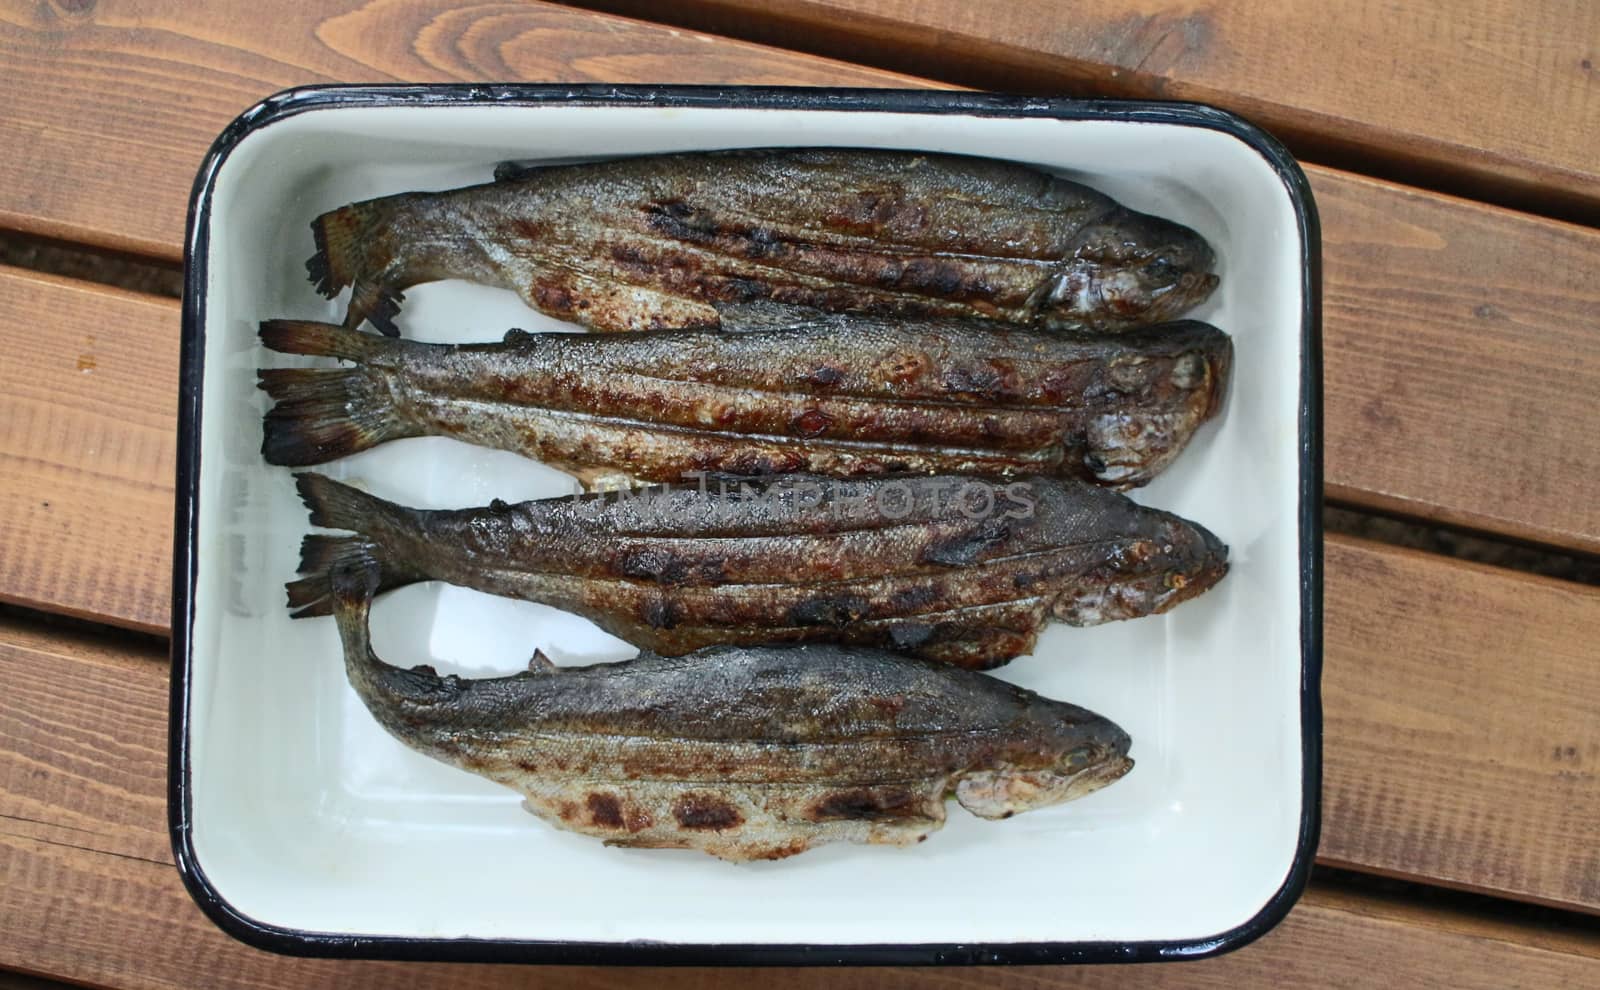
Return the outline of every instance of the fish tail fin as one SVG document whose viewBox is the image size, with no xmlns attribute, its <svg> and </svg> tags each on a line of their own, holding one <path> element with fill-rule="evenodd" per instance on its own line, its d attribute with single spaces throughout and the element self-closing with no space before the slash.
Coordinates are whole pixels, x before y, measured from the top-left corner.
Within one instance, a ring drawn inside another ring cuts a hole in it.
<svg viewBox="0 0 1600 990">
<path fill-rule="evenodd" d="M 388 353 L 401 346 L 398 342 L 390 341 L 334 324 L 315 321 L 276 319 L 263 321 L 259 328 L 259 336 L 264 346 L 275 352 L 300 355 L 333 357 L 356 362 L 364 362 Z"/>
<path fill-rule="evenodd" d="M 287 466 L 308 466 L 339 458 L 394 439 L 418 435 L 422 432 L 400 415 L 391 394 L 378 375 L 361 367 L 337 369 L 260 369 L 257 385 L 277 401 L 264 417 L 262 452 L 268 463 Z"/>
<path fill-rule="evenodd" d="M 353 286 L 352 297 L 343 326 L 353 329 L 366 319 L 387 336 L 398 336 L 398 329 L 393 321 L 403 297 L 399 290 L 384 283 L 380 272 L 368 270 L 367 250 L 374 241 L 385 238 L 389 212 L 382 199 L 345 206 L 317 217 L 311 224 L 315 243 L 315 254 L 305 262 L 309 277 L 324 298 L 334 298 L 345 286 Z"/>
<path fill-rule="evenodd" d="M 319 215 L 311 224 L 315 245 L 315 253 L 306 263 L 308 274 L 320 294 L 331 299 L 361 276 L 364 259 L 361 248 L 373 218 L 372 203 L 356 203 Z"/>
<path fill-rule="evenodd" d="M 315 472 L 300 472 L 295 475 L 297 491 L 310 512 L 310 521 L 313 525 L 336 529 L 344 529 L 371 536 L 379 530 L 410 530 L 416 526 L 415 511 Z"/>
<path fill-rule="evenodd" d="M 309 511 L 312 525 L 355 531 L 360 536 L 307 535 L 301 544 L 300 578 L 287 584 L 289 606 L 296 618 L 330 614 L 330 578 L 336 570 L 359 559 L 370 562 L 379 572 L 377 590 L 383 591 L 428 579 L 428 575 L 395 552 L 395 535 L 415 528 L 414 512 L 319 474 L 307 472 L 296 475 L 297 488 Z"/>
<path fill-rule="evenodd" d="M 341 569 L 364 563 L 372 565 L 377 575 L 374 593 L 386 591 L 425 579 L 423 575 L 393 559 L 381 546 L 363 537 L 310 534 L 303 539 L 301 549 L 300 577 L 286 584 L 287 600 L 293 619 L 328 615 L 332 611 L 330 595 L 332 577 Z"/>
<path fill-rule="evenodd" d="M 398 290 L 382 286 L 374 282 L 358 281 L 353 290 L 344 326 L 353 329 L 361 324 L 363 319 L 369 322 L 386 337 L 399 337 L 399 329 L 394 320 L 404 299 L 403 293 Z"/>
</svg>

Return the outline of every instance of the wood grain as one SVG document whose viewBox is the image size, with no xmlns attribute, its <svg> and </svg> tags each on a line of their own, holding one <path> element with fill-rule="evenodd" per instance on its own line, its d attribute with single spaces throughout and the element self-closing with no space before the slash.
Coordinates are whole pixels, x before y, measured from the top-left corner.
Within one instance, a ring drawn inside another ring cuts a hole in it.
<svg viewBox="0 0 1600 990">
<path fill-rule="evenodd" d="M 342 963 L 277 957 L 247 949 L 211 927 L 185 895 L 164 843 L 162 752 L 165 742 L 165 670 L 160 657 L 144 649 L 0 617 L 0 672 L 7 684 L 32 684 L 25 697 L 0 700 L 0 966 L 20 966 L 72 982 L 129 988 L 338 987 L 432 988 L 522 986 L 530 977 L 516 968 L 424 964 Z M 541 986 L 601 990 L 647 986 L 660 990 L 703 990 L 755 980 L 785 990 L 850 985 L 891 990 L 941 983 L 1003 990 L 1065 986 L 1236 987 L 1249 984 L 1387 988 L 1398 985 L 1587 987 L 1600 978 L 1600 939 L 1591 934 L 1536 931 L 1519 925 L 1314 887 L 1283 925 L 1257 943 L 1220 959 L 1185 965 L 987 970 L 624 970 L 566 967 L 539 970 Z"/>
<path fill-rule="evenodd" d="M 1600 8 L 1586 0 L 1424 0 L 1408 3 L 1326 3 L 1319 0 L 1094 0 L 1064 6 L 1051 0 L 974 4 L 957 0 L 689 0 L 667 6 L 644 0 L 575 0 L 586 7 L 644 17 L 983 88 L 1206 102 L 1234 110 L 1289 141 L 1302 155 L 1481 198 L 1600 222 Z"/>
<path fill-rule="evenodd" d="M 0 426 L 0 600 L 165 633 L 168 625 L 179 317 L 175 301 L 0 267 Z"/>
<path fill-rule="evenodd" d="M 1329 496 L 1351 504 L 1600 553 L 1600 385 L 1600 232 L 1435 196 L 1373 180 L 1317 172 L 1312 181 L 1324 222 L 1324 356 L 1326 485 Z"/>
<path fill-rule="evenodd" d="M 1600 256 L 1600 233 L 1312 167 L 1325 232 L 1328 491 L 1344 502 L 1598 552 L 1600 547 L 1600 407 L 1586 399 L 1600 379 L 1600 296 L 1591 274 Z M 435 0 L 350 1 L 319 17 L 298 6 L 280 11 L 233 1 L 165 16 L 107 0 L 82 15 L 0 1 L 0 52 L 14 68 L 0 77 L 0 143 L 24 151 L 0 158 L 0 224 L 177 258 L 191 170 L 211 138 L 236 111 L 280 86 L 311 81 L 479 78 L 908 85 L 915 79 L 543 4 L 446 7 Z M 88 99 L 86 80 L 119 80 Z"/>
<path fill-rule="evenodd" d="M 1600 666 L 1593 633 L 1600 625 L 1600 590 L 1343 538 L 1329 538 L 1326 558 L 1324 827 L 1319 858 L 1327 862 L 1600 912 Z"/>
<path fill-rule="evenodd" d="M 883 72 L 532 2 L 455 4 L 436 0 L 344 0 L 315 4 L 265 4 L 240 0 L 172 7 L 133 0 L 0 0 L 0 147 L 10 149 L 0 161 L 0 226 L 178 261 L 189 186 L 211 141 L 230 119 L 267 95 L 293 85 L 342 82 L 434 82 L 500 80 L 827 85 L 907 85 L 911 81 Z"/>
</svg>

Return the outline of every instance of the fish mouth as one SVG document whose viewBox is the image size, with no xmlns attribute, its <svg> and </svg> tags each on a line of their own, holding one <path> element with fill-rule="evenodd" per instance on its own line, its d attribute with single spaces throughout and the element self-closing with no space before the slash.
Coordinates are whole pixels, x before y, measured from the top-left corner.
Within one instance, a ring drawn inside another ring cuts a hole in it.
<svg viewBox="0 0 1600 990">
<path fill-rule="evenodd" d="M 1216 585 L 1229 572 L 1229 546 L 1208 528 L 1193 523 L 1199 542 L 1196 565 L 1181 583 L 1172 589 L 1172 596 L 1166 607 L 1194 598 Z"/>
<path fill-rule="evenodd" d="M 1172 284 L 1153 292 L 1153 301 L 1150 311 L 1156 322 L 1174 319 L 1193 307 L 1205 301 L 1220 284 L 1220 275 L 1205 271 L 1187 271 Z"/>
<path fill-rule="evenodd" d="M 1093 758 L 1080 769 L 1069 771 L 1063 766 L 1033 770 L 999 769 L 973 773 L 962 779 L 955 788 L 956 801 L 975 816 L 990 819 L 1004 819 L 1018 813 L 1071 801 L 1095 792 L 1120 779 L 1132 770 L 1135 762 L 1125 754 L 1129 743 L 1128 735 L 1116 726 L 1108 726 L 1112 738 L 1093 744 Z"/>
<path fill-rule="evenodd" d="M 1066 799 L 1070 800 L 1091 793 L 1119 780 L 1133 769 L 1135 762 L 1132 758 L 1125 755 L 1116 755 L 1086 768 L 1073 777 L 1067 787 Z"/>
</svg>

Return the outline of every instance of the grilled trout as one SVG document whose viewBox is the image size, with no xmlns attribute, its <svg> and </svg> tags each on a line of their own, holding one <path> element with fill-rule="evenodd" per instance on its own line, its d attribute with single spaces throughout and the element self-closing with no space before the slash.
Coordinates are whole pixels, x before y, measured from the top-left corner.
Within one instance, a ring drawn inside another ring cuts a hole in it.
<svg viewBox="0 0 1600 990">
<path fill-rule="evenodd" d="M 260 336 L 269 349 L 294 354 L 330 356 L 356 362 L 348 369 L 263 369 L 259 384 L 278 401 L 265 418 L 263 453 L 269 463 L 300 466 L 320 463 L 397 438 L 440 434 L 537 458 L 585 480 L 677 481 L 687 469 L 748 475 L 809 472 L 840 476 L 904 473 L 1055 474 L 1124 488 L 1144 484 L 1169 463 L 1220 405 L 1231 362 L 1231 339 L 1213 326 L 1190 321 L 1114 335 L 1061 335 L 986 321 L 937 318 L 910 320 L 757 308 L 726 314 L 721 329 L 684 329 L 637 335 L 509 332 L 503 343 L 456 346 L 387 339 L 330 324 L 278 320 L 263 323 Z"/>
<path fill-rule="evenodd" d="M 301 578 L 288 584 L 288 601 L 298 617 L 329 612 L 329 571 L 353 557 L 378 561 L 383 589 L 431 579 L 552 606 L 581 616 L 648 651 L 677 656 L 711 645 L 823 641 L 890 649 L 971 668 L 990 668 L 1031 650 L 1042 625 L 1051 618 L 1078 626 L 1162 612 L 1212 586 L 1226 571 L 1227 548 L 1203 527 L 1096 486 L 1032 476 L 1011 482 L 948 476 L 836 480 L 804 475 L 751 480 L 702 477 L 697 485 L 656 487 L 458 510 L 422 510 L 402 507 L 315 473 L 296 477 L 314 525 L 356 532 L 356 536 L 309 535 L 302 544 Z"/>
<path fill-rule="evenodd" d="M 586 164 L 533 167 L 501 166 L 493 183 L 446 191 L 407 193 L 356 203 L 322 215 L 312 223 L 317 252 L 306 264 L 312 280 L 327 299 L 352 286 L 345 326 L 355 328 L 365 319 L 392 337 L 404 288 L 452 277 L 512 289 L 537 310 L 600 331 L 718 325 L 717 303 L 770 299 L 828 310 L 913 315 L 978 316 L 1064 329 L 1116 330 L 1173 319 L 1208 296 L 1217 283 L 1213 250 L 1193 229 L 1130 210 L 1092 189 L 1019 164 L 979 158 L 893 150 L 767 149 L 638 157 Z"/>
<path fill-rule="evenodd" d="M 1114 723 L 1088 710 L 1052 700 L 989 676 L 883 652 L 817 644 L 789 647 L 714 647 L 674 659 L 649 653 L 626 662 L 560 669 L 537 653 L 527 672 L 495 679 L 440 677 L 429 666 L 404 669 L 387 664 L 373 653 L 368 627 L 370 601 L 379 584 L 378 568 L 353 557 L 331 575 L 332 596 L 350 682 L 377 721 L 398 740 L 419 752 L 522 792 L 528 811 L 557 826 L 622 846 L 697 849 L 726 860 L 779 859 L 834 840 L 902 845 L 918 842 L 943 825 L 947 793 L 976 816 L 993 820 L 1087 795 L 1130 771 L 1129 736 Z"/>
</svg>

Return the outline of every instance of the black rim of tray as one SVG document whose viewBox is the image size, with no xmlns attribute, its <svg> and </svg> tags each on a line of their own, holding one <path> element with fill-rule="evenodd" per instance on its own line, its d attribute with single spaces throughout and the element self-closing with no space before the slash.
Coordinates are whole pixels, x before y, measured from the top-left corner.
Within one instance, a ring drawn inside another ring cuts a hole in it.
<svg viewBox="0 0 1600 990">
<path fill-rule="evenodd" d="M 661 965 L 879 965 L 1096 963 L 1195 959 L 1230 951 L 1254 941 L 1281 921 L 1306 887 L 1320 828 L 1322 615 L 1321 246 L 1318 215 L 1307 179 L 1294 158 L 1270 135 L 1232 113 L 1200 104 L 1083 100 L 910 90 L 766 87 L 500 84 L 308 86 L 277 93 L 234 119 L 212 144 L 195 179 L 187 217 L 177 453 L 168 788 L 168 819 L 175 859 L 184 883 L 198 905 L 220 928 L 251 946 L 294 955 L 451 961 Z M 1173 941 L 956 944 L 693 944 L 367 936 L 310 931 L 265 924 L 244 914 L 222 897 L 203 872 L 193 846 L 189 746 L 193 608 L 196 581 L 200 440 L 210 210 L 216 176 L 231 152 L 244 138 L 264 127 L 308 111 L 348 107 L 440 107 L 468 105 L 713 108 L 874 112 L 1163 123 L 1205 128 L 1233 135 L 1265 159 L 1283 183 L 1293 204 L 1302 244 L 1301 376 L 1298 415 L 1298 511 L 1301 675 L 1302 811 L 1295 855 L 1282 885 L 1253 918 L 1207 938 Z"/>
</svg>

